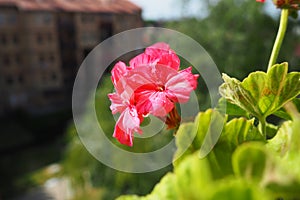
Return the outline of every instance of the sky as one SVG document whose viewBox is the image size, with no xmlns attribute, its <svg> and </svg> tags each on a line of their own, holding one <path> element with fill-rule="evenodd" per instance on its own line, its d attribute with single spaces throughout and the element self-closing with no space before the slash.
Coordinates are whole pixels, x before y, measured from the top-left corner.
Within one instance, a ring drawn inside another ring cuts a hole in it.
<svg viewBox="0 0 300 200">
<path fill-rule="evenodd" d="M 202 2 L 202 0 L 189 0 L 189 3 L 183 8 L 182 9 L 182 4 L 180 0 L 129 0 L 143 8 L 143 12 L 142 14 L 144 19 L 145 20 L 167 20 L 178 19 L 182 17 L 192 17 L 201 18 L 206 16 L 209 14 L 206 11 L 205 7 Z M 272 3 L 272 1 L 266 1 L 265 5 L 264 5 L 268 13 L 274 16 L 278 11 Z M 255 4 L 256 2 L 255 1 L 253 0 Z"/>
<path fill-rule="evenodd" d="M 162 20 L 177 19 L 183 17 L 202 17 L 206 15 L 208 13 L 202 12 L 205 10 L 204 7 L 199 0 L 190 0 L 190 1 L 183 9 L 181 1 L 177 0 L 129 0 L 143 8 L 143 18 L 146 20 Z"/>
</svg>

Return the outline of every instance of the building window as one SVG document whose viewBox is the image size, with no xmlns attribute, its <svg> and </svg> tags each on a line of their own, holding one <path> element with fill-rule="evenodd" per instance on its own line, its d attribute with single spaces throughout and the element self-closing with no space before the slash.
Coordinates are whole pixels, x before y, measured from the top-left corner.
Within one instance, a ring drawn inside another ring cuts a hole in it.
<svg viewBox="0 0 300 200">
<path fill-rule="evenodd" d="M 43 22 L 46 24 L 50 24 L 52 22 L 53 18 L 53 17 L 49 12 L 48 14 L 44 14 L 43 18 Z"/>
<path fill-rule="evenodd" d="M 57 80 L 57 75 L 54 73 L 52 73 L 51 78 L 53 81 Z"/>
<path fill-rule="evenodd" d="M 1 35 L 0 40 L 1 40 L 1 44 L 4 45 L 8 44 L 7 43 L 7 37 L 5 35 Z"/>
<path fill-rule="evenodd" d="M 20 54 L 17 54 L 15 57 L 16 64 L 20 65 L 22 63 Z"/>
<path fill-rule="evenodd" d="M 24 81 L 24 79 L 22 75 L 19 75 L 18 79 L 19 83 L 23 83 Z"/>
<path fill-rule="evenodd" d="M 17 35 L 13 35 L 13 39 L 12 37 L 13 43 L 17 45 L 19 43 L 19 39 Z"/>
<path fill-rule="evenodd" d="M 106 39 L 111 36 L 112 36 L 113 32 L 113 27 L 111 22 L 102 22 L 100 25 L 100 37 L 101 41 L 105 40 Z"/>
<path fill-rule="evenodd" d="M 10 24 L 16 24 L 17 18 L 15 14 L 11 14 L 7 16 L 7 22 Z"/>
<path fill-rule="evenodd" d="M 94 16 L 92 15 L 86 14 L 82 14 L 81 17 L 81 22 L 84 23 L 89 23 L 94 22 Z"/>
<path fill-rule="evenodd" d="M 98 42 L 97 34 L 90 32 L 83 32 L 81 36 L 81 40 L 83 44 L 94 44 Z"/>
<path fill-rule="evenodd" d="M 42 68 L 46 68 L 47 66 L 46 60 L 44 56 L 42 55 L 40 55 L 39 58 L 39 66 Z"/>
<path fill-rule="evenodd" d="M 36 39 L 38 43 L 38 44 L 42 44 L 43 42 L 43 37 L 40 33 L 38 34 L 37 35 Z"/>
<path fill-rule="evenodd" d="M 15 13 L 0 13 L 0 26 L 3 25 L 12 25 L 16 24 L 17 20 L 17 17 Z"/>
<path fill-rule="evenodd" d="M 5 15 L 0 13 L 0 26 L 5 24 Z"/>
<path fill-rule="evenodd" d="M 53 54 L 50 54 L 49 59 L 49 60 L 52 64 L 53 62 L 54 64 L 55 58 Z"/>
<path fill-rule="evenodd" d="M 44 56 L 40 55 L 39 58 L 39 62 L 43 63 L 44 61 L 45 63 L 45 59 Z"/>
<path fill-rule="evenodd" d="M 50 13 L 38 13 L 40 14 L 35 14 L 35 24 L 38 25 L 49 25 L 53 20 L 53 15 Z"/>
<path fill-rule="evenodd" d="M 52 34 L 50 33 L 47 34 L 48 40 L 50 43 L 52 40 Z"/>
<path fill-rule="evenodd" d="M 13 77 L 8 76 L 10 77 L 6 77 L 6 81 L 7 85 L 13 85 L 14 81 L 12 78 Z"/>
<path fill-rule="evenodd" d="M 3 64 L 7 66 L 9 66 L 11 64 L 11 60 L 10 60 L 9 56 L 6 55 L 3 59 Z"/>
</svg>

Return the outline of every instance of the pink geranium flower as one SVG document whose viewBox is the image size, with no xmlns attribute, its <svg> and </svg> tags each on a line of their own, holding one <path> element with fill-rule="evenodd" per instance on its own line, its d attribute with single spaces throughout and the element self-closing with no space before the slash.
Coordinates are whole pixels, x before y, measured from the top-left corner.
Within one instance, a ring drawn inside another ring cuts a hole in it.
<svg viewBox="0 0 300 200">
<path fill-rule="evenodd" d="M 177 128 L 180 121 L 180 117 L 177 113 L 175 103 L 183 103 L 188 101 L 190 94 L 197 86 L 197 81 L 198 75 L 191 74 L 191 67 L 181 71 L 179 71 L 180 60 L 173 50 L 172 51 L 166 43 L 157 43 L 145 49 L 145 52 L 137 56 L 130 61 L 130 67 L 126 66 L 123 62 L 117 62 L 112 71 L 112 81 L 115 88 L 115 92 L 107 95 L 112 102 L 110 108 L 113 114 L 120 113 L 120 117 L 116 123 L 113 135 L 120 143 L 130 146 L 133 144 L 133 136 L 134 132 L 141 133 L 140 124 L 145 116 L 151 114 L 162 119 L 167 119 L 166 123 L 169 128 Z"/>
<path fill-rule="evenodd" d="M 258 2 L 264 3 L 266 1 L 264 0 L 255 0 Z"/>
<path fill-rule="evenodd" d="M 138 112 L 144 115 L 151 114 L 158 117 L 162 117 L 167 115 L 174 107 L 174 103 L 184 103 L 189 100 L 190 92 L 196 88 L 198 75 L 193 75 L 190 68 L 185 69 L 187 70 L 177 71 L 170 67 L 158 64 L 152 67 L 137 67 L 133 70 L 128 73 L 129 78 L 127 83 L 132 87 L 134 86 L 138 89 L 135 89 L 135 99 L 136 105 Z"/>
</svg>

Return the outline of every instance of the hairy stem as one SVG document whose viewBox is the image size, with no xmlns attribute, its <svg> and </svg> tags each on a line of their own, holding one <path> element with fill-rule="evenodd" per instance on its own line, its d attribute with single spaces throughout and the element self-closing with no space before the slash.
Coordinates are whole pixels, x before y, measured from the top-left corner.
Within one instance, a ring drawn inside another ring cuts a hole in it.
<svg viewBox="0 0 300 200">
<path fill-rule="evenodd" d="M 266 124 L 267 126 L 266 119 L 264 116 L 262 119 L 259 119 L 260 123 L 259 124 L 259 129 L 265 139 L 267 139 L 267 128 Z"/>
<path fill-rule="evenodd" d="M 281 14 L 280 23 L 277 35 L 274 44 L 270 58 L 267 71 L 269 71 L 271 67 L 275 64 L 283 41 L 287 27 L 288 21 L 289 10 L 287 9 L 282 9 Z"/>
</svg>

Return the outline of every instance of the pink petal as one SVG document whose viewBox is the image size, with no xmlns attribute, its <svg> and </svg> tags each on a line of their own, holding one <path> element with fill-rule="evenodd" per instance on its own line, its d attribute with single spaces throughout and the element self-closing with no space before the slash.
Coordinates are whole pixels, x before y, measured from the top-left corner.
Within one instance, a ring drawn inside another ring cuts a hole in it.
<svg viewBox="0 0 300 200">
<path fill-rule="evenodd" d="M 122 78 L 125 75 L 128 70 L 126 64 L 120 61 L 117 63 L 116 63 L 111 72 L 112 74 L 112 81 L 115 87 L 117 84 L 117 83 L 121 77 Z"/>
<path fill-rule="evenodd" d="M 156 65 L 152 67 L 148 67 L 144 66 L 138 67 L 128 73 L 128 82 L 136 84 L 137 88 L 148 84 L 165 85 L 166 82 L 173 76 L 177 75 L 178 73 L 177 71 L 170 67 L 156 64 L 158 65 Z"/>
<path fill-rule="evenodd" d="M 140 120 L 136 110 L 135 107 L 127 107 L 121 114 L 116 124 L 113 136 L 114 137 L 122 144 L 129 145 L 127 146 L 132 146 L 133 144 L 133 133 L 135 132 L 142 133 L 142 131 L 139 126 L 140 126 Z"/>
<path fill-rule="evenodd" d="M 110 109 L 112 110 L 112 114 L 116 114 L 118 112 L 122 112 L 126 109 L 127 105 L 125 104 L 123 99 L 121 99 L 120 95 L 116 93 L 110 93 L 109 95 L 108 93 L 109 100 L 110 98 L 111 104 Z"/>
<path fill-rule="evenodd" d="M 171 102 L 167 97 L 165 93 L 165 92 L 157 90 L 157 85 L 153 84 L 149 84 L 144 86 L 135 91 L 135 100 L 137 103 L 136 107 L 137 107 L 138 114 L 139 113 L 143 115 L 153 114 L 155 116 L 164 116 L 174 108 L 173 102 Z"/>
<path fill-rule="evenodd" d="M 165 85 L 167 92 L 168 97 L 174 102 L 178 102 L 183 103 L 188 101 L 189 100 L 190 92 L 191 92 L 196 88 L 197 84 L 197 80 L 198 76 L 191 73 L 191 68 L 188 68 L 185 70 L 180 71 L 177 75 L 172 77 Z"/>
<path fill-rule="evenodd" d="M 148 55 L 159 57 L 162 52 L 168 53 L 170 49 L 169 45 L 165 43 L 161 42 L 157 42 L 159 43 L 156 43 L 150 46 L 145 49 L 145 53 Z"/>
<path fill-rule="evenodd" d="M 118 127 L 120 126 L 115 126 L 113 137 L 115 137 L 120 143 L 128 146 L 132 146 L 133 144 L 133 137 L 132 139 L 133 135 L 132 134 L 128 134 L 120 128 Z"/>
<path fill-rule="evenodd" d="M 198 88 L 197 87 L 197 83 L 198 84 L 197 80 L 199 76 L 199 74 L 192 74 L 192 67 L 189 67 L 185 69 L 180 71 L 179 73 L 185 74 L 185 76 L 187 80 L 193 88 L 194 89 Z"/>
<path fill-rule="evenodd" d="M 161 65 L 156 65 L 152 67 L 142 66 L 136 68 L 132 70 L 128 73 L 129 78 L 128 79 L 129 85 L 136 85 L 135 94 L 135 100 L 138 113 L 145 115 L 150 114 L 157 116 L 165 116 L 172 110 L 174 106 L 174 102 L 178 102 L 180 98 L 180 102 L 187 101 L 190 93 L 189 88 L 186 92 L 186 87 L 191 87 L 190 82 L 184 79 L 190 77 L 185 74 L 193 76 L 191 73 L 186 72 L 182 72 L 180 77 L 178 72 L 172 68 Z M 177 77 L 182 78 L 177 80 L 176 85 L 171 81 L 173 77 Z M 168 87 L 167 83 L 170 82 L 170 89 L 166 88 Z M 179 84 L 185 84 L 182 88 Z M 179 96 L 179 94 L 183 94 L 184 93 L 183 97 Z M 183 89 L 183 92 L 179 91 Z"/>
<path fill-rule="evenodd" d="M 158 61 L 158 59 L 154 57 L 151 57 L 151 56 L 144 53 L 143 53 L 141 54 L 140 54 L 132 59 L 131 59 L 129 63 L 132 68 L 134 68 L 138 66 L 143 66 L 148 65 L 146 66 L 151 66 L 155 65 Z"/>
<path fill-rule="evenodd" d="M 158 64 L 160 64 L 168 66 L 176 70 L 178 70 L 180 65 L 180 59 L 172 49 L 170 49 L 169 45 L 165 43 L 157 43 L 153 45 L 147 48 L 146 47 L 145 54 L 146 54 L 157 59 L 158 59 Z"/>
<path fill-rule="evenodd" d="M 123 112 L 125 108 L 132 104 L 133 104 L 134 96 L 134 91 L 131 87 L 127 85 L 126 80 L 123 76 L 116 84 L 115 88 L 116 92 L 108 94 L 109 100 L 110 98 L 111 104 L 110 109 L 111 109 L 113 114 L 115 114 L 118 112 Z"/>
<path fill-rule="evenodd" d="M 149 104 L 148 106 L 152 105 L 151 106 L 150 114 L 155 115 L 153 116 L 158 116 L 162 117 L 167 115 L 174 107 L 174 103 L 168 98 L 165 92 L 155 92 L 150 95 L 148 100 L 143 103 L 145 104 Z"/>
<path fill-rule="evenodd" d="M 179 70 L 180 63 L 180 59 L 179 58 L 175 53 L 173 53 L 169 54 L 161 55 L 160 60 L 159 58 L 158 64 L 159 64 L 163 65 L 168 66 L 176 70 Z"/>
</svg>

